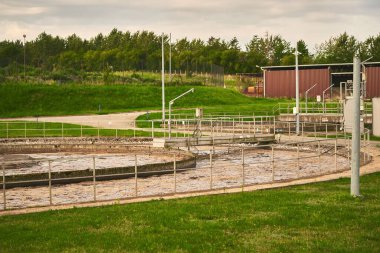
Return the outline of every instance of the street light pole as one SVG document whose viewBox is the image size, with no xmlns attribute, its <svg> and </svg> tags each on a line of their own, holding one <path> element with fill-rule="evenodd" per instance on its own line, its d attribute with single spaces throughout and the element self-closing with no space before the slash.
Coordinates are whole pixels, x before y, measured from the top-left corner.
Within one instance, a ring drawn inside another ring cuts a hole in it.
<svg viewBox="0 0 380 253">
<path fill-rule="evenodd" d="M 164 60 L 164 33 L 162 33 L 162 120 L 165 125 L 165 77 Z"/>
<path fill-rule="evenodd" d="M 175 101 L 180 98 L 186 95 L 191 92 L 194 92 L 194 88 L 193 88 L 189 90 L 175 98 L 169 102 L 169 120 L 168 124 L 169 132 L 169 139 L 171 139 L 171 108 L 174 103 L 174 101 Z"/>
<path fill-rule="evenodd" d="M 26 35 L 24 34 L 23 33 L 24 45 L 24 82 L 26 79 L 26 41 L 25 43 L 26 39 Z"/>
<path fill-rule="evenodd" d="M 296 83 L 296 134 L 299 135 L 300 127 L 300 123 L 299 106 L 299 76 L 298 61 L 298 57 L 299 53 L 296 44 L 296 50 L 294 54 L 295 54 L 295 61 L 296 67 L 295 65 Z"/>
<path fill-rule="evenodd" d="M 170 32 L 169 47 L 169 82 L 173 81 L 172 80 L 172 51 L 171 38 L 171 34 Z"/>
<path fill-rule="evenodd" d="M 306 104 L 305 106 L 306 108 L 306 113 L 308 113 L 308 92 L 314 88 L 317 84 L 318 83 L 315 84 L 305 92 L 305 98 L 306 102 L 305 100 Z"/>
</svg>

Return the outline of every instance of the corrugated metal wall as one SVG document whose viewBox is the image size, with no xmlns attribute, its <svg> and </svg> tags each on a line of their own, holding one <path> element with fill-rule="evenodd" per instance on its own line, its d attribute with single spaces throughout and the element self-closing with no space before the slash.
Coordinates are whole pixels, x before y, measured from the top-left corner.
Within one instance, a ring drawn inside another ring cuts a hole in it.
<svg viewBox="0 0 380 253">
<path fill-rule="evenodd" d="M 266 70 L 265 73 L 265 97 L 282 97 L 295 98 L 295 70 Z M 328 68 L 322 69 L 303 69 L 299 70 L 300 97 L 303 97 L 306 90 L 316 83 L 319 84 L 309 92 L 309 97 L 316 97 L 316 95 L 322 95 L 323 90 L 329 87 L 330 81 L 330 72 Z"/>
<path fill-rule="evenodd" d="M 367 80 L 366 85 L 367 92 L 366 93 L 367 98 L 380 97 L 380 67 L 375 67 L 367 66 L 366 69 L 366 76 Z"/>
</svg>

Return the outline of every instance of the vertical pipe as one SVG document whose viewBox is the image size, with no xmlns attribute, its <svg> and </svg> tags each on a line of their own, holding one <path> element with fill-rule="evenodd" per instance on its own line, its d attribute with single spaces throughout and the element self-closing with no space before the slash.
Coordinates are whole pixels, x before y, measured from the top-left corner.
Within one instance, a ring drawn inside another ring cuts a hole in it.
<svg viewBox="0 0 380 253">
<path fill-rule="evenodd" d="M 96 174 L 95 170 L 96 168 L 95 161 L 95 157 L 93 157 L 93 189 L 94 201 L 96 201 L 97 200 L 96 195 Z"/>
<path fill-rule="evenodd" d="M 353 120 L 352 142 L 351 169 L 351 196 L 360 196 L 360 181 L 359 183 L 360 177 L 360 59 L 355 55 L 354 60 L 353 67 L 354 71 L 353 76 L 353 97 L 354 101 Z"/>
<path fill-rule="evenodd" d="M 138 195 L 138 179 L 137 164 L 137 155 L 135 155 L 135 197 L 139 196 Z"/>
<path fill-rule="evenodd" d="M 51 161 L 48 161 L 48 165 L 49 169 L 48 173 L 49 183 L 49 197 L 50 207 L 52 204 L 52 189 L 51 174 Z"/>
</svg>

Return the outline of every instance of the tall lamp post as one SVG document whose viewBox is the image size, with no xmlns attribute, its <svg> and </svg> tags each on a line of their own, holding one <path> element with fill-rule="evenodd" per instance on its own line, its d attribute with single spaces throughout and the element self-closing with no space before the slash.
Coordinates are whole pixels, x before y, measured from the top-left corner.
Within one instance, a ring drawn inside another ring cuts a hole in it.
<svg viewBox="0 0 380 253">
<path fill-rule="evenodd" d="M 26 39 L 26 35 L 24 34 L 23 33 L 24 45 L 24 80 L 26 80 L 26 41 L 25 43 Z"/>
<path fill-rule="evenodd" d="M 169 102 L 169 119 L 168 123 L 169 133 L 169 139 L 171 139 L 171 108 L 175 101 L 180 98 L 186 95 L 191 92 L 195 93 L 194 92 L 194 88 L 191 89 L 180 95 L 175 98 Z"/>
<path fill-rule="evenodd" d="M 162 120 L 165 125 L 165 77 L 164 60 L 164 33 L 162 33 Z"/>
<path fill-rule="evenodd" d="M 299 77 L 298 60 L 298 55 L 300 54 L 298 51 L 297 44 L 296 46 L 296 50 L 294 54 L 295 54 L 295 65 L 296 83 L 296 120 L 296 134 L 299 135 L 300 128 L 300 124 L 299 107 Z"/>
</svg>

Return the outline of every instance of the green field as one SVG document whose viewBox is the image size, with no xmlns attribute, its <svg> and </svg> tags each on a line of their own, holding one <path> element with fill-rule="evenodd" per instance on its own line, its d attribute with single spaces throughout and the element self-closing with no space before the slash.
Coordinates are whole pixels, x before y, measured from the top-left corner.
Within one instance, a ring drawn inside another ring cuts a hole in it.
<svg viewBox="0 0 380 253">
<path fill-rule="evenodd" d="M 85 208 L 0 217 L 0 252 L 215 252 L 380 252 L 380 172 L 361 177 L 362 198 L 353 198 L 349 196 L 350 179 L 340 179 L 335 181 L 260 191 L 191 198 L 89 208 Z"/>
<path fill-rule="evenodd" d="M 21 121 L 1 122 L 0 120 L 0 138 L 16 138 L 39 137 L 94 137 L 98 136 L 107 137 L 151 137 L 152 135 L 151 131 L 132 130 L 101 129 L 89 126 L 73 124 L 63 123 L 58 123 Z M 154 132 L 154 137 L 161 137 L 165 135 L 160 132 Z"/>
<path fill-rule="evenodd" d="M 154 85 L 61 85 L 21 84 L 4 84 L 0 86 L 0 117 L 42 116 L 59 115 L 70 115 L 121 112 L 142 110 L 144 111 L 156 109 L 161 109 L 161 87 Z M 195 92 L 177 100 L 173 108 L 189 108 L 202 107 L 206 109 L 206 112 L 219 112 L 236 113 L 245 111 L 247 113 L 257 112 L 259 114 L 271 113 L 273 108 L 279 102 L 285 102 L 289 100 L 275 99 L 253 98 L 244 96 L 234 90 L 215 87 L 197 86 L 170 86 L 165 88 L 166 94 L 166 100 L 167 104 L 172 99 L 193 87 L 195 88 Z"/>
</svg>

